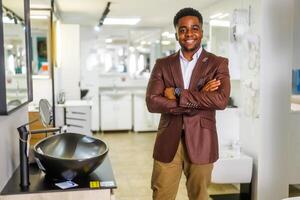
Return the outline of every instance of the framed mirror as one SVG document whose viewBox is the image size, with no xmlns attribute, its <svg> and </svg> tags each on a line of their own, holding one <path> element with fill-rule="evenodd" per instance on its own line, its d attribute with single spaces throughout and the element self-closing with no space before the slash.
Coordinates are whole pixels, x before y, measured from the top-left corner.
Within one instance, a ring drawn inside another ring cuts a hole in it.
<svg viewBox="0 0 300 200">
<path fill-rule="evenodd" d="M 0 115 L 6 115 L 10 113 L 31 101 L 32 101 L 32 92 L 31 69 L 31 50 L 30 37 L 29 0 L 0 0 L 1 9 L 0 10 Z"/>
</svg>

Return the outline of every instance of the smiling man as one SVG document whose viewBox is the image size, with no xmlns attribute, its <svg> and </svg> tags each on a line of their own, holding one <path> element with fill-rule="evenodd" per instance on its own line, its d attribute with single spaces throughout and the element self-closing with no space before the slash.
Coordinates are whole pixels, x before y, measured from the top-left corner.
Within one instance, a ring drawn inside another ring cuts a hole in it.
<svg viewBox="0 0 300 200">
<path fill-rule="evenodd" d="M 211 180 L 211 175 L 213 167 L 213 163 L 218 159 L 218 144 L 215 117 L 215 110 L 226 108 L 230 92 L 230 81 L 228 67 L 228 59 L 214 55 L 205 51 L 201 46 L 201 42 L 203 34 L 202 28 L 203 20 L 201 14 L 196 10 L 192 8 L 183 8 L 174 17 L 174 26 L 176 30 L 176 38 L 182 48 L 177 53 L 157 60 L 153 70 L 147 87 L 146 102 L 149 111 L 155 113 L 161 113 L 161 117 L 158 129 L 153 155 L 154 161 L 151 185 L 153 192 L 153 199 L 158 200 L 175 200 L 182 172 L 184 172 L 187 180 L 186 184 L 189 200 L 208 200 L 207 188 Z"/>
</svg>

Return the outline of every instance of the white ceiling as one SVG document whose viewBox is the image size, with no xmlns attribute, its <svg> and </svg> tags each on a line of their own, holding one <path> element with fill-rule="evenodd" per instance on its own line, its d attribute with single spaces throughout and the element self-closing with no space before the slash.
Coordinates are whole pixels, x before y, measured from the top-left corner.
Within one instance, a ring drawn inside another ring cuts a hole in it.
<svg viewBox="0 0 300 200">
<path fill-rule="evenodd" d="M 155 41 L 163 31 L 175 32 L 172 24 L 173 18 L 177 11 L 185 7 L 192 7 L 198 9 L 203 15 L 205 21 L 209 21 L 209 16 L 218 12 L 224 11 L 232 10 L 232 5 L 239 4 L 240 1 L 232 0 L 220 1 L 222 0 L 173 0 L 175 1 L 167 0 L 111 0 L 110 11 L 106 17 L 124 17 L 128 18 L 133 17 L 140 17 L 141 21 L 135 26 L 112 26 L 104 25 L 98 35 L 103 41 L 106 38 L 113 38 L 121 40 L 126 38 L 135 43 L 138 43 L 144 40 L 147 41 Z M 55 0 L 55 4 L 59 11 L 59 14 L 63 23 L 81 24 L 89 30 L 97 24 L 106 6 L 108 1 L 100 0 Z M 50 8 L 50 0 L 31 0 L 31 8 Z M 227 10 L 222 8 L 228 7 Z"/>
<path fill-rule="evenodd" d="M 172 21 L 173 17 L 178 10 L 184 7 L 192 7 L 197 9 L 201 12 L 215 3 L 222 0 L 178 0 L 174 1 L 166 0 L 111 0 L 110 11 L 107 17 L 138 17 L 142 18 L 137 27 L 164 27 L 172 25 Z M 65 23 L 74 23 L 84 25 L 89 25 L 93 26 L 96 25 L 104 10 L 108 1 L 100 0 L 54 0 L 59 9 L 62 18 Z M 32 6 L 36 5 L 51 4 L 47 3 L 51 0 L 31 0 Z"/>
</svg>

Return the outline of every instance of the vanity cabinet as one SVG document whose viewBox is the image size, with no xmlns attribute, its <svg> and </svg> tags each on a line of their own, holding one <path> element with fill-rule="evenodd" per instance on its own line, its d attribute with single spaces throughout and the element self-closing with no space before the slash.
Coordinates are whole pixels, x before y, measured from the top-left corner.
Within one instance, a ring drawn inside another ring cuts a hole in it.
<svg viewBox="0 0 300 200">
<path fill-rule="evenodd" d="M 132 97 L 131 93 L 127 92 L 102 92 L 104 93 L 100 93 L 100 128 L 102 131 L 121 130 L 131 130 L 132 128 Z"/>
<path fill-rule="evenodd" d="M 73 100 L 75 101 L 67 101 L 63 104 L 57 104 L 56 107 L 56 125 L 57 127 L 61 127 L 66 126 L 66 130 L 67 132 L 78 133 L 88 135 L 92 135 L 91 128 L 91 104 L 87 101 L 77 101 Z"/>
<path fill-rule="evenodd" d="M 160 114 L 152 113 L 149 112 L 146 105 L 145 96 L 145 91 L 141 91 L 139 92 L 135 92 L 133 95 L 133 119 L 133 129 L 135 132 L 150 131 L 157 131 L 159 120 L 160 118 Z"/>
</svg>

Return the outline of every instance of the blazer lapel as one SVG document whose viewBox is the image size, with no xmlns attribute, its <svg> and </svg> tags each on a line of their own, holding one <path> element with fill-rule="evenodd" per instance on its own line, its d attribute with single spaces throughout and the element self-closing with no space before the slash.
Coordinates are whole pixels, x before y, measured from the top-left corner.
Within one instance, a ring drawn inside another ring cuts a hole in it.
<svg viewBox="0 0 300 200">
<path fill-rule="evenodd" d="M 208 53 L 203 49 L 199 58 L 193 70 L 190 82 L 189 89 L 189 90 L 193 90 L 196 87 L 198 87 L 198 84 L 205 84 L 203 83 L 197 83 L 202 80 L 199 79 L 204 75 L 206 70 L 205 71 L 205 66 L 207 66 L 208 62 Z"/>
<path fill-rule="evenodd" d="M 172 58 L 171 63 L 170 61 L 170 66 L 173 79 L 174 83 L 175 83 L 175 87 L 184 88 L 184 84 L 183 79 L 181 68 L 179 56 L 179 50 Z"/>
</svg>

